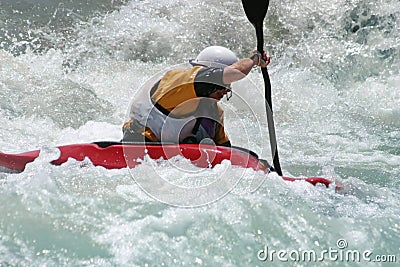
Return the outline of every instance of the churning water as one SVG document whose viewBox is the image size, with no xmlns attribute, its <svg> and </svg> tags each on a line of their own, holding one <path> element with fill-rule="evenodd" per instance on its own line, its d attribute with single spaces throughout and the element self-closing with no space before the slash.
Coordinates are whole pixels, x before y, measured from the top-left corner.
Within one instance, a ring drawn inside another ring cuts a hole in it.
<svg viewBox="0 0 400 267">
<path fill-rule="evenodd" d="M 264 24 L 266 49 L 273 59 L 269 67 L 272 85 L 275 123 L 281 162 L 285 174 L 296 176 L 322 176 L 342 182 L 347 189 L 342 192 L 302 183 L 288 183 L 273 175 L 266 177 L 260 173 L 230 166 L 229 162 L 200 174 L 183 173 L 168 164 L 148 160 L 135 170 L 108 170 L 71 161 L 59 167 L 48 164 L 54 153 L 52 146 L 106 140 L 119 140 L 131 101 L 140 86 L 156 73 L 171 65 L 184 63 L 208 45 L 225 45 L 242 57 L 249 56 L 256 43 L 254 29 L 246 19 L 240 1 L 144 0 L 1 0 L 0 8 L 0 151 L 11 153 L 42 148 L 45 152 L 22 173 L 0 173 L 0 266 L 266 266 L 272 264 L 276 266 L 358 266 L 376 260 L 375 265 L 384 265 L 381 261 L 400 261 L 400 85 L 400 4 L 398 0 L 324 0 L 272 1 Z M 268 138 L 256 131 L 260 127 L 266 131 L 261 74 L 256 69 L 248 76 L 252 83 L 240 82 L 233 86 L 237 96 L 230 101 L 223 100 L 228 131 L 234 144 L 251 149 L 268 159 Z M 199 208 L 179 208 L 160 203 L 143 192 L 133 178 L 149 176 L 153 169 L 179 182 L 187 178 L 194 185 L 221 172 L 234 178 L 243 177 L 232 191 L 220 200 Z M 266 179 L 256 191 L 249 187 L 250 178 Z M 190 167 L 186 160 L 176 159 L 184 166 Z M 301 257 L 305 250 L 311 258 Z M 240 104 L 242 97 L 247 105 Z"/>
</svg>

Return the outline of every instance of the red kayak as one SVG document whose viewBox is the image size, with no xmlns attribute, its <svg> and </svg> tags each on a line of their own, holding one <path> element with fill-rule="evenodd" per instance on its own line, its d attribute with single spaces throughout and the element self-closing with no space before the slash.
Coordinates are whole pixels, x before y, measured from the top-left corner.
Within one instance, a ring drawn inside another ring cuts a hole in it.
<svg viewBox="0 0 400 267">
<path fill-rule="evenodd" d="M 52 161 L 51 163 L 55 165 L 61 165 L 71 158 L 78 161 L 82 161 L 87 158 L 96 166 L 101 166 L 108 169 L 134 168 L 135 166 L 139 165 L 146 155 L 153 159 L 169 159 L 177 156 L 181 156 L 190 160 L 194 165 L 204 168 L 212 167 L 220 163 L 224 160 L 230 160 L 232 165 L 247 168 L 251 168 L 257 171 L 261 170 L 268 174 L 272 169 L 265 160 L 258 159 L 256 154 L 248 150 L 242 148 L 192 144 L 132 144 L 113 142 L 97 142 L 99 143 L 75 144 L 56 147 L 60 150 L 60 155 L 58 159 Z M 22 172 L 28 163 L 32 162 L 40 155 L 40 150 L 36 150 L 17 154 L 8 154 L 0 152 L 0 167 L 13 171 Z M 304 180 L 314 185 L 320 183 L 327 187 L 332 183 L 330 180 L 320 177 L 301 178 L 285 177 L 281 177 L 285 180 L 292 181 Z"/>
</svg>

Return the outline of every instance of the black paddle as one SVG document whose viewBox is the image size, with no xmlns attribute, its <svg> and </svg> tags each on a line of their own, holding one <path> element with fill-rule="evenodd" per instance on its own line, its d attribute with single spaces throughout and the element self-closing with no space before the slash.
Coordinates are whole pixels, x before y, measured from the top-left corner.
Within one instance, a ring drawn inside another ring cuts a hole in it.
<svg viewBox="0 0 400 267">
<path fill-rule="evenodd" d="M 242 0 L 243 7 L 246 15 L 248 19 L 253 25 L 255 27 L 257 39 L 257 48 L 258 52 L 263 53 L 264 42 L 263 33 L 263 22 L 267 12 L 269 4 L 269 0 Z M 278 175 L 282 176 L 282 172 L 279 160 L 275 131 L 272 108 L 271 87 L 270 79 L 267 68 L 261 68 L 264 80 L 265 88 L 266 111 L 267 115 L 268 127 L 269 132 L 271 149 L 273 158 L 273 164 L 274 168 Z"/>
</svg>

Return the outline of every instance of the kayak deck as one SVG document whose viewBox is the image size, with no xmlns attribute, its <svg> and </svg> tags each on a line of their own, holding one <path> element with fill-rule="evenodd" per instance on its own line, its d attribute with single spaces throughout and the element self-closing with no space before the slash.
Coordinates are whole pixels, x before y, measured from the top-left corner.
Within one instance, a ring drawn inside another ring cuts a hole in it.
<svg viewBox="0 0 400 267">
<path fill-rule="evenodd" d="M 191 160 L 193 164 L 199 167 L 212 167 L 226 159 L 230 159 L 233 165 L 258 170 L 266 170 L 266 167 L 255 157 L 243 151 L 227 147 L 203 145 L 191 144 L 150 145 L 136 144 L 116 144 L 103 147 L 91 142 L 91 144 L 75 144 L 56 147 L 60 150 L 60 157 L 50 163 L 56 165 L 60 165 L 66 162 L 70 158 L 81 161 L 87 158 L 96 166 L 101 166 L 109 169 L 132 168 L 141 163 L 138 159 L 143 159 L 146 155 L 153 159 L 168 159 L 179 155 Z M 26 152 L 15 154 L 7 154 L 0 152 L 0 166 L 12 170 L 19 171 L 23 171 L 28 163 L 32 162 L 40 155 L 40 150 Z"/>
<path fill-rule="evenodd" d="M 259 160 L 255 154 L 241 148 L 217 146 L 193 144 L 127 144 L 108 142 L 101 142 L 97 143 L 73 144 L 56 147 L 60 150 L 60 156 L 51 162 L 51 164 L 60 165 L 66 162 L 71 158 L 80 161 L 87 159 L 91 161 L 94 166 L 101 166 L 108 169 L 135 168 L 147 156 L 153 159 L 169 159 L 177 156 L 181 156 L 188 159 L 196 166 L 203 168 L 213 167 L 225 160 L 230 160 L 233 166 L 239 166 L 245 168 L 251 168 L 257 171 L 260 170 L 266 173 L 270 172 L 268 164 L 263 160 Z M 8 154 L 0 152 L 0 166 L 9 170 L 19 172 L 23 171 L 28 163 L 32 162 L 39 157 L 40 150 L 36 150 L 17 154 Z M 285 180 L 290 181 L 304 180 L 314 185 L 321 183 L 327 187 L 332 183 L 330 180 L 320 177 L 301 178 L 285 177 L 281 177 Z"/>
</svg>

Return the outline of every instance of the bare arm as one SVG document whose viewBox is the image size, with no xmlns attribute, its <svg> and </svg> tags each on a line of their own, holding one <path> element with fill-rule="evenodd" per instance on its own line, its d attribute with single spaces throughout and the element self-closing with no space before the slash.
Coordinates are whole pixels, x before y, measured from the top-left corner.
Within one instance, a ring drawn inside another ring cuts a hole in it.
<svg viewBox="0 0 400 267">
<path fill-rule="evenodd" d="M 225 68 L 223 74 L 223 83 L 226 84 L 230 84 L 243 78 L 248 75 L 248 74 L 253 67 L 256 66 L 266 67 L 269 63 L 270 62 L 270 58 L 266 56 L 267 55 L 262 56 L 258 54 L 255 54 L 251 57 L 242 59 L 235 63 Z"/>
</svg>

